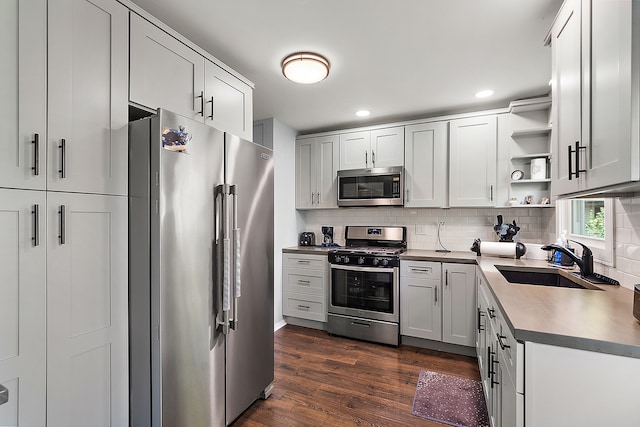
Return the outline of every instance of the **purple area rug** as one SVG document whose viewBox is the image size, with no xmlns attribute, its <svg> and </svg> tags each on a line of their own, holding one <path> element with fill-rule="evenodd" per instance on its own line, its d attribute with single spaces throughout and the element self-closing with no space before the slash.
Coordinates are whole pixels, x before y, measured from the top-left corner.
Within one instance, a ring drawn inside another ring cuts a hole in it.
<svg viewBox="0 0 640 427">
<path fill-rule="evenodd" d="M 489 427 L 487 410 L 481 383 L 480 381 L 423 370 L 420 372 L 413 403 L 412 414 L 427 419 L 436 421 L 458 427 Z"/>
</svg>

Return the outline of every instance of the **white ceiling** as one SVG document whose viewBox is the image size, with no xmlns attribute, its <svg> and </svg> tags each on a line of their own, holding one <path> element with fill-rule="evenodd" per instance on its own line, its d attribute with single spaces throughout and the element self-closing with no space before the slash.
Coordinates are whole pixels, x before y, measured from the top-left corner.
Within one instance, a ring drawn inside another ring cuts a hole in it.
<svg viewBox="0 0 640 427">
<path fill-rule="evenodd" d="M 274 117 L 301 133 L 326 130 L 504 106 L 511 100 L 546 94 L 549 90 L 551 50 L 542 43 L 562 0 L 167 0 L 131 0 L 255 83 L 254 100 L 254 121 Z M 331 61 L 331 72 L 327 79 L 314 85 L 298 85 L 287 80 L 281 75 L 280 64 L 285 55 L 301 50 L 318 52 Z M 477 91 L 488 88 L 496 91 L 492 98 L 480 100 L 473 97 Z M 373 114 L 364 120 L 355 117 L 355 110 L 369 108 Z"/>
</svg>

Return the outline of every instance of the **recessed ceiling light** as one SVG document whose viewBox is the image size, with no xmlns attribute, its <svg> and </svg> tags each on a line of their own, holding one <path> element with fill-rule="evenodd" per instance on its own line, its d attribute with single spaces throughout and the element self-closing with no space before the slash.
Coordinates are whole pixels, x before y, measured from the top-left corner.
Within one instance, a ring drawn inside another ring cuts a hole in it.
<svg viewBox="0 0 640 427">
<path fill-rule="evenodd" d="M 283 75 L 288 79 L 294 82 L 304 84 L 309 84 L 316 83 L 328 77 L 330 65 L 328 60 L 324 57 L 318 54 L 309 52 L 297 52 L 286 57 L 281 64 Z"/>
<path fill-rule="evenodd" d="M 491 96 L 494 93 L 493 90 L 483 90 L 478 92 L 474 95 L 478 98 L 483 98 Z"/>
<path fill-rule="evenodd" d="M 360 110 L 356 112 L 356 115 L 359 117 L 365 117 L 369 116 L 371 112 L 368 110 Z"/>
</svg>

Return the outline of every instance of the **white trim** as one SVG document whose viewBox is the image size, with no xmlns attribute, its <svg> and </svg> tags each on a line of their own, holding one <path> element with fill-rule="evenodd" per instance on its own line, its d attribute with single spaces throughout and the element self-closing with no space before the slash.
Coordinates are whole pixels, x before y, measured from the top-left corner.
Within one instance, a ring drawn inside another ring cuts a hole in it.
<svg viewBox="0 0 640 427">
<path fill-rule="evenodd" d="M 278 330 L 287 325 L 287 323 L 284 319 L 274 325 L 274 332 Z"/>
<path fill-rule="evenodd" d="M 605 239 L 592 238 L 568 233 L 568 239 L 578 241 L 586 245 L 592 250 L 595 262 L 611 267 L 615 267 L 615 212 L 612 198 L 604 198 L 605 218 Z M 564 230 L 571 230 L 571 202 L 573 199 L 556 200 L 556 217 L 558 236 Z"/>
</svg>

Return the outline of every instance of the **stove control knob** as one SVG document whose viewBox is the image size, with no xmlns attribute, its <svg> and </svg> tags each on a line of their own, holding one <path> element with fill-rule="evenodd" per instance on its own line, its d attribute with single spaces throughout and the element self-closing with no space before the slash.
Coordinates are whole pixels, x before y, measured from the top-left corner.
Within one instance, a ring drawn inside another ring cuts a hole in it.
<svg viewBox="0 0 640 427">
<path fill-rule="evenodd" d="M 379 259 L 378 258 L 374 258 L 372 261 L 373 266 L 377 266 L 379 262 Z"/>
<path fill-rule="evenodd" d="M 365 260 L 363 257 L 360 257 L 357 262 L 361 265 L 364 264 Z"/>
<path fill-rule="evenodd" d="M 382 264 L 383 266 L 387 266 L 388 264 L 388 259 L 382 259 Z"/>
<path fill-rule="evenodd" d="M 349 262 L 349 258 L 348 256 L 344 256 L 344 264 L 348 264 Z"/>
<path fill-rule="evenodd" d="M 342 259 L 342 257 L 338 255 L 335 256 L 335 261 L 336 263 L 340 263 Z"/>
</svg>

